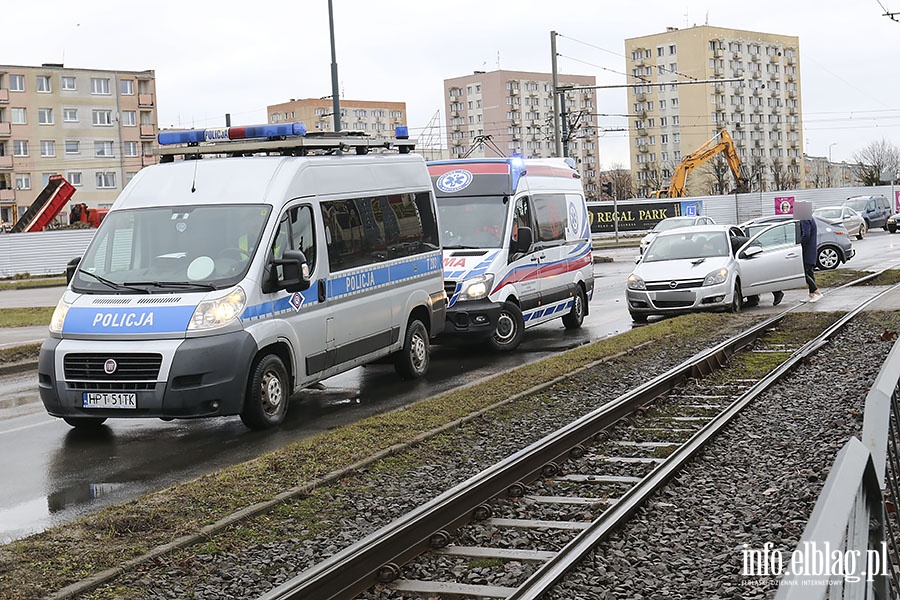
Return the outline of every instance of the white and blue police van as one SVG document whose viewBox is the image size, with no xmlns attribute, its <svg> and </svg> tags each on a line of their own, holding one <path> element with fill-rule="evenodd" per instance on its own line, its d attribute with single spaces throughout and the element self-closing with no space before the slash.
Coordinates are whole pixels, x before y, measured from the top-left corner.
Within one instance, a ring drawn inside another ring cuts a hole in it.
<svg viewBox="0 0 900 600">
<path fill-rule="evenodd" d="M 570 329 L 581 327 L 593 294 L 593 267 L 589 218 L 580 176 L 569 161 L 562 159 L 525 159 L 514 157 L 493 159 L 461 159 L 429 162 L 428 167 L 437 196 L 445 285 L 449 301 L 444 336 L 483 337 L 495 351 L 510 351 L 520 344 L 525 329 L 558 318 Z"/>
<path fill-rule="evenodd" d="M 392 361 L 403 378 L 421 378 L 429 367 L 431 338 L 442 331 L 446 309 L 436 204 L 425 160 L 409 152 L 414 145 L 399 129 L 396 137 L 308 134 L 301 122 L 274 125 L 160 132 L 160 164 L 140 170 L 118 197 L 82 258 L 69 264 L 70 282 L 56 309 L 39 358 L 39 389 L 46 411 L 76 427 L 93 428 L 114 417 L 192 418 L 237 415 L 252 429 L 270 428 L 283 423 L 292 393 L 359 365 L 382 359 Z"/>
</svg>

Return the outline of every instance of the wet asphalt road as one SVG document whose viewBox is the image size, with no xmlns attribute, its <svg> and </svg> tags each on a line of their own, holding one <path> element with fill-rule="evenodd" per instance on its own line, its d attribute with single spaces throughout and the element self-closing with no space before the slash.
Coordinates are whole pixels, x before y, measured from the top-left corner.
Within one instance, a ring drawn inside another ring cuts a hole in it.
<svg viewBox="0 0 900 600">
<path fill-rule="evenodd" d="M 435 346 L 429 376 L 417 382 L 399 381 L 390 365 L 370 365 L 327 380 L 323 390 L 305 391 L 293 399 L 287 422 L 275 432 L 248 431 L 237 417 L 192 421 L 110 420 L 98 435 L 75 431 L 62 421 L 46 415 L 37 397 L 34 372 L 0 379 L 0 450 L 4 458 L 0 476 L 0 544 L 81 516 L 108 504 L 123 501 L 271 451 L 289 443 L 372 414 L 383 412 L 564 350 L 632 328 L 624 302 L 623 288 L 636 248 L 596 251 L 615 260 L 595 265 L 595 294 L 582 330 L 567 332 L 559 320 L 528 330 L 521 349 L 509 355 L 496 355 L 476 347 Z M 847 267 L 863 269 L 900 262 L 900 237 L 877 231 L 854 245 L 858 254 Z M 30 305 L 54 305 L 61 292 L 59 288 L 21 293 L 0 292 L 0 304 L 22 301 Z M 783 308 L 806 296 L 802 290 L 788 291 Z M 751 310 L 774 311 L 767 302 Z"/>
</svg>

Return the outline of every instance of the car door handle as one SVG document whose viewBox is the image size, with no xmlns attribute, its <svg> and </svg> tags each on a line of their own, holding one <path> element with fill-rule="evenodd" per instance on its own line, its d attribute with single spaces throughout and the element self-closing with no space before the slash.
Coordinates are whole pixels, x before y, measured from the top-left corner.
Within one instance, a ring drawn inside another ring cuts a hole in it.
<svg viewBox="0 0 900 600">
<path fill-rule="evenodd" d="M 786 260 L 787 259 L 795 258 L 798 256 L 800 256 L 795 252 L 791 252 L 785 255 Z"/>
</svg>

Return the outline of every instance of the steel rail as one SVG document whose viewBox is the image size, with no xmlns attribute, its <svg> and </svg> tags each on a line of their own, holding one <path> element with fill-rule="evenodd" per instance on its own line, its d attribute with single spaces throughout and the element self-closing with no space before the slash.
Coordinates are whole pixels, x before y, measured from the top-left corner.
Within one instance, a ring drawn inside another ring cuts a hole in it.
<svg viewBox="0 0 900 600">
<path fill-rule="evenodd" d="M 848 312 L 819 335 L 794 352 L 788 359 L 755 384 L 746 392 L 673 453 L 636 486 L 632 488 L 615 504 L 578 535 L 553 558 L 545 563 L 506 600 L 536 600 L 561 579 L 563 575 L 588 554 L 615 529 L 623 523 L 656 491 L 661 487 L 732 420 L 739 412 L 783 377 L 801 361 L 818 350 L 864 309 L 888 293 L 900 288 L 897 284 L 869 298 Z"/>
<path fill-rule="evenodd" d="M 728 358 L 762 336 L 765 331 L 782 320 L 793 309 L 788 309 L 709 349 L 700 352 L 673 368 L 523 449 L 451 489 L 261 596 L 259 600 L 290 600 L 297 599 L 336 600 L 352 597 L 382 580 L 390 580 L 402 564 L 450 536 L 447 532 L 471 521 L 476 510 L 490 500 L 541 475 L 544 468 L 567 456 L 597 434 L 659 396 L 673 389 L 689 378 L 701 377 L 726 364 Z"/>
</svg>

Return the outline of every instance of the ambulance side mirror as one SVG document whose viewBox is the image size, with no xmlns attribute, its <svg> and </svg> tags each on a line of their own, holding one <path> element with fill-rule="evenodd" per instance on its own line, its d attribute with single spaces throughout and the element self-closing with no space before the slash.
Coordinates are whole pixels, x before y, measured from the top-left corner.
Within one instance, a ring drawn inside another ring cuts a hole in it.
<svg viewBox="0 0 900 600">
<path fill-rule="evenodd" d="M 523 227 L 519 226 L 517 234 L 517 239 L 514 241 L 512 249 L 514 253 L 527 253 L 533 244 L 533 233 L 530 227 Z"/>
</svg>

